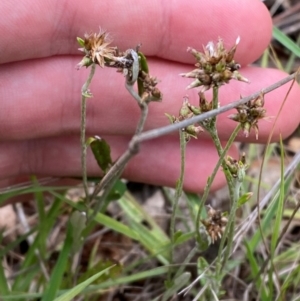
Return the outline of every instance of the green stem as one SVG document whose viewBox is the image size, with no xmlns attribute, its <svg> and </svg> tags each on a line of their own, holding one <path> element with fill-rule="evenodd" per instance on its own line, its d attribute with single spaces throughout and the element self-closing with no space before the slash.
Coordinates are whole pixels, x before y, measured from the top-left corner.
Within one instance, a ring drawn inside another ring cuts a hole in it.
<svg viewBox="0 0 300 301">
<path fill-rule="evenodd" d="M 234 196 L 234 188 L 232 180 L 232 176 L 224 160 L 223 159 L 221 163 L 223 170 L 225 176 L 229 191 L 231 206 Z M 221 157 L 224 151 L 219 138 L 218 135 L 217 130 L 215 126 L 211 126 L 213 127 L 207 129 L 210 135 L 217 150 L 219 157 Z"/>
<path fill-rule="evenodd" d="M 220 141 L 217 130 L 216 121 L 216 116 L 210 119 L 209 125 L 205 125 L 206 130 L 208 131 L 213 141 L 218 153 L 219 157 L 221 157 L 223 153 L 223 148 Z M 223 159 L 222 164 L 223 170 L 225 175 L 229 190 L 231 201 L 233 198 L 232 177 Z M 218 93 L 219 87 L 213 87 L 213 93 L 212 106 L 213 110 L 218 108 L 219 104 L 218 97 Z"/>
<path fill-rule="evenodd" d="M 176 215 L 178 207 L 179 200 L 181 195 L 182 195 L 184 178 L 185 162 L 186 144 L 187 144 L 185 132 L 181 130 L 179 131 L 180 135 L 180 141 L 181 161 L 180 176 L 176 186 L 175 198 L 174 199 L 171 218 L 170 225 L 171 246 L 170 261 L 171 264 L 173 261 L 173 248 L 175 244 L 175 235 L 176 231 L 175 227 Z M 169 275 L 170 277 L 170 272 Z"/>
<path fill-rule="evenodd" d="M 88 92 L 89 94 L 88 89 L 94 75 L 95 74 L 96 64 L 92 64 L 91 66 L 90 73 L 87 80 L 84 84 L 81 91 L 82 92 L 81 97 L 81 135 L 80 139 L 81 143 L 81 163 L 83 178 L 83 184 L 86 198 L 86 202 L 89 203 L 88 181 L 87 180 L 87 165 L 86 167 L 87 155 L 86 134 L 86 103 Z"/>
<path fill-rule="evenodd" d="M 216 272 L 217 278 L 219 278 L 223 268 L 225 265 L 229 257 L 232 248 L 234 232 L 236 212 L 240 195 L 240 189 L 242 184 L 238 179 L 234 179 L 234 195 L 232 205 L 228 219 L 228 222 L 220 243 L 216 265 Z M 221 265 L 221 262 L 223 250 L 225 243 L 226 240 L 227 242 L 227 246 L 225 251 L 223 261 Z"/>
<path fill-rule="evenodd" d="M 213 91 L 212 106 L 212 110 L 218 109 L 219 105 L 218 95 L 219 87 L 213 87 Z M 210 123 L 211 127 L 215 127 L 216 125 L 216 116 L 218 115 L 215 116 L 210 119 Z"/>
<path fill-rule="evenodd" d="M 206 201 L 211 188 L 211 186 L 220 167 L 229 149 L 233 143 L 237 135 L 241 128 L 240 123 L 234 130 L 231 135 L 226 145 L 223 150 L 222 154 L 221 154 L 217 163 L 211 175 L 208 179 L 199 207 L 197 214 L 196 221 L 196 229 L 197 241 L 201 241 L 201 237 L 199 232 L 200 224 L 200 218 L 202 210 L 203 207 Z"/>
<path fill-rule="evenodd" d="M 140 97 L 133 87 L 138 77 L 139 67 L 139 62 L 137 54 L 134 50 L 132 54 L 134 61 L 132 68 L 132 79 L 126 78 L 125 86 L 128 91 L 132 97 L 136 100 L 139 106 L 141 111 L 141 115 L 138 123 L 136 129 L 135 134 L 132 138 L 129 144 L 128 148 L 118 159 L 104 176 L 100 182 L 96 186 L 91 196 L 92 201 L 101 191 L 101 195 L 98 199 L 92 214 L 88 217 L 88 224 L 92 223 L 96 215 L 99 211 L 104 212 L 106 208 L 109 203 L 107 197 L 113 186 L 117 180 L 121 175 L 127 164 L 133 156 L 137 154 L 139 150 L 139 143 L 136 142 L 138 136 L 143 130 L 148 114 L 148 103 L 142 101 Z"/>
</svg>

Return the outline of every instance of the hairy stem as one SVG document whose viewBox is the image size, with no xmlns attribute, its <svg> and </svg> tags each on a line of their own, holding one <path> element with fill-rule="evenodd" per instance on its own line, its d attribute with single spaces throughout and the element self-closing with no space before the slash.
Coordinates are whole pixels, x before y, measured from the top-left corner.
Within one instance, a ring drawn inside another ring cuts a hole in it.
<svg viewBox="0 0 300 301">
<path fill-rule="evenodd" d="M 240 123 L 234 130 L 231 135 L 226 145 L 223 150 L 222 154 L 219 157 L 219 159 L 211 175 L 208 179 L 199 207 L 197 214 L 196 223 L 196 229 L 197 241 L 201 241 L 201 237 L 199 232 L 200 222 L 200 217 L 202 210 L 203 207 L 206 201 L 211 188 L 211 186 L 218 171 L 229 149 L 233 143 L 237 135 L 241 128 Z"/>
<path fill-rule="evenodd" d="M 185 138 L 186 138 L 185 132 L 181 130 L 179 133 L 180 133 L 180 141 L 181 159 L 181 163 L 180 174 L 178 182 L 177 181 L 175 196 L 173 205 L 171 218 L 170 225 L 170 230 L 171 242 L 172 246 L 176 245 L 175 244 L 175 238 L 176 226 L 175 228 L 176 215 L 178 207 L 178 203 L 183 190 L 184 173 L 185 167 L 185 160 L 186 144 L 187 142 Z M 170 261 L 172 264 L 173 258 L 173 247 L 171 249 L 171 257 Z"/>
<path fill-rule="evenodd" d="M 221 274 L 222 270 L 226 263 L 229 257 L 232 248 L 234 233 L 235 221 L 235 217 L 238 204 L 238 202 L 240 195 L 240 190 L 242 183 L 237 180 L 239 179 L 234 179 L 234 194 L 231 208 L 229 216 L 227 225 L 222 237 L 219 248 L 218 255 L 216 263 L 216 273 L 217 277 L 221 277 Z M 225 241 L 227 241 L 227 245 L 225 250 L 222 265 L 221 262 Z"/>
<path fill-rule="evenodd" d="M 131 50 L 131 54 L 133 58 L 132 74 L 131 78 L 127 77 L 126 80 L 125 86 L 128 91 L 131 95 L 137 102 L 141 110 L 141 114 L 135 133 L 130 142 L 127 150 L 119 158 L 113 165 L 98 184 L 95 188 L 91 197 L 91 200 L 95 198 L 100 192 L 102 193 L 97 201 L 96 205 L 93 212 L 88 221 L 88 223 L 92 222 L 95 216 L 99 210 L 104 211 L 108 203 L 107 196 L 116 181 L 121 175 L 125 167 L 131 158 L 138 153 L 139 149 L 139 142 L 137 142 L 137 137 L 143 130 L 148 114 L 148 104 L 142 100 L 138 94 L 133 87 L 138 77 L 139 69 L 139 63 L 138 54 L 133 50 Z"/>
<path fill-rule="evenodd" d="M 81 143 L 81 165 L 83 177 L 83 184 L 87 203 L 89 203 L 89 193 L 88 189 L 87 172 L 87 168 L 86 164 L 87 158 L 86 132 L 86 103 L 87 99 L 90 95 L 89 94 L 89 87 L 93 77 L 95 73 L 96 65 L 97 64 L 92 64 L 89 75 L 86 82 L 84 84 L 81 91 L 81 131 L 81 135 L 80 139 Z"/>
</svg>

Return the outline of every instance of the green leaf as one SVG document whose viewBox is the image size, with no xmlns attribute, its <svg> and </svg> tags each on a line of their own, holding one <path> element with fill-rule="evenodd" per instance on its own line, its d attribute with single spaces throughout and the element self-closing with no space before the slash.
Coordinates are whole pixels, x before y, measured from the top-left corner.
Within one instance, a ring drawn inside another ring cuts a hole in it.
<svg viewBox="0 0 300 301">
<path fill-rule="evenodd" d="M 176 241 L 179 240 L 183 234 L 181 230 L 179 230 L 175 232 L 174 237 L 174 242 L 178 242 Z"/>
<path fill-rule="evenodd" d="M 73 298 L 80 294 L 83 290 L 87 287 L 98 278 L 105 273 L 107 273 L 110 269 L 114 267 L 116 265 L 114 265 L 110 267 L 105 269 L 94 275 L 85 281 L 79 284 L 70 290 L 54 300 L 55 301 L 68 301 L 73 300 Z"/>
<path fill-rule="evenodd" d="M 65 240 L 64 245 L 61 251 L 58 259 L 54 268 L 51 276 L 49 281 L 49 285 L 46 290 L 46 291 L 43 296 L 42 301 L 53 301 L 59 289 L 63 279 L 63 277 L 66 271 L 67 265 L 69 261 L 69 256 L 72 245 L 72 228 L 70 223 L 69 221 L 67 228 L 67 232 Z"/>
<path fill-rule="evenodd" d="M 253 194 L 254 193 L 250 192 L 244 194 L 239 198 L 237 208 L 239 208 L 247 202 L 249 201 Z"/>
<path fill-rule="evenodd" d="M 71 214 L 70 221 L 71 228 L 72 234 L 72 244 L 71 251 L 73 254 L 77 252 L 80 248 L 82 244 L 82 232 L 86 225 L 86 220 L 87 220 L 85 212 L 75 211 Z"/>
<path fill-rule="evenodd" d="M 173 296 L 185 286 L 187 285 L 191 277 L 191 273 L 189 272 L 185 272 L 180 275 L 173 281 L 168 283 L 166 280 L 165 284 L 167 288 L 168 288 L 166 292 L 163 294 L 162 299 L 164 301 L 172 299 L 171 297 Z"/>
<path fill-rule="evenodd" d="M 144 210 L 136 200 L 127 192 L 126 192 L 121 199 L 118 200 L 118 203 L 122 209 L 127 220 L 129 225 L 130 229 L 134 230 L 138 236 L 139 241 L 150 253 L 154 255 L 164 264 L 169 264 L 169 254 L 170 240 L 163 230 L 159 226 L 154 219 L 150 216 L 148 212 Z"/>
<path fill-rule="evenodd" d="M 7 279 L 6 278 L 5 271 L 5 267 L 3 265 L 4 261 L 0 263 L 0 290 L 2 293 L 3 294 L 9 295 L 10 293 L 10 291 Z M 2 243 L 2 229 L 1 232 L 1 238 L 0 242 Z M 1 259 L 3 258 L 1 257 L 0 257 Z"/>
<path fill-rule="evenodd" d="M 280 136 L 280 141 L 281 161 L 281 177 L 279 194 L 278 201 L 277 210 L 276 208 L 275 222 L 272 227 L 273 231 L 272 230 L 271 246 L 270 250 L 271 258 L 274 259 L 275 253 L 275 252 L 280 234 L 280 230 L 282 226 L 282 221 L 284 208 L 285 196 L 285 189 L 284 168 L 284 162 L 285 158 L 283 142 Z"/>
<path fill-rule="evenodd" d="M 174 117 L 171 115 L 167 113 L 165 113 L 165 115 L 169 120 L 169 121 L 172 125 L 174 122 Z"/>
<path fill-rule="evenodd" d="M 95 137 L 90 137 L 87 141 L 87 145 L 90 145 L 91 148 L 94 156 L 98 164 L 98 165 L 104 173 L 107 173 L 112 163 L 110 146 L 109 145 L 106 141 L 98 136 L 93 136 Z"/>
<path fill-rule="evenodd" d="M 77 41 L 80 46 L 84 47 L 84 40 L 82 38 L 78 37 L 77 36 Z"/>
<path fill-rule="evenodd" d="M 140 67 L 140 71 L 143 71 L 148 74 L 149 72 L 149 70 L 146 57 L 144 55 L 142 52 L 138 52 L 139 61 Z M 138 92 L 139 96 L 143 96 L 142 95 L 144 91 L 143 82 L 138 78 L 137 82 L 138 84 Z"/>
<path fill-rule="evenodd" d="M 107 200 L 110 201 L 118 200 L 123 196 L 127 189 L 127 188 L 126 184 L 121 181 L 122 180 L 117 180 L 113 187 L 109 193 L 107 197 Z"/>
<path fill-rule="evenodd" d="M 273 27 L 273 37 L 280 43 L 288 49 L 297 56 L 300 57 L 300 47 L 287 36 L 281 31 L 276 27 Z"/>
<path fill-rule="evenodd" d="M 135 240 L 139 240 L 140 239 L 138 234 L 135 230 L 130 228 L 122 223 L 118 221 L 113 218 L 109 217 L 108 216 L 101 213 L 97 213 L 94 220 L 98 223 L 107 227 L 112 230 L 122 234 Z"/>
</svg>

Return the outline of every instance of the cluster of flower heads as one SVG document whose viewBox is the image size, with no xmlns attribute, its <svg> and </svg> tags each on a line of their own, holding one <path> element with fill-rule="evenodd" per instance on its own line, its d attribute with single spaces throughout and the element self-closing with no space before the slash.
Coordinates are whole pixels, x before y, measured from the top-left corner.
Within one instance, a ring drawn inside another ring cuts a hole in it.
<svg viewBox="0 0 300 301">
<path fill-rule="evenodd" d="M 133 69 L 134 60 L 133 53 L 137 54 L 139 50 L 139 45 L 136 50 L 129 49 L 123 52 L 122 52 L 116 47 L 111 47 L 112 40 L 107 32 L 102 30 L 98 33 L 85 34 L 84 39 L 78 38 L 78 42 L 82 47 L 78 49 L 83 52 L 84 56 L 80 63 L 77 65 L 77 69 L 84 67 L 88 67 L 93 64 L 97 64 L 101 67 L 111 67 L 115 68 L 125 76 L 129 78 L 133 77 Z M 156 87 L 158 80 L 139 69 L 138 78 L 143 87 L 143 94 L 141 97 L 143 101 L 161 100 L 162 96 L 160 90 Z"/>
<path fill-rule="evenodd" d="M 200 220 L 205 227 L 207 232 L 211 239 L 212 244 L 213 243 L 220 239 L 224 233 L 228 220 L 225 216 L 223 216 L 220 210 L 216 210 L 209 205 L 207 205 L 208 210 L 207 215 L 208 213 L 208 218 L 204 220 Z"/>
<path fill-rule="evenodd" d="M 233 120 L 240 123 L 246 137 L 248 137 L 251 129 L 253 128 L 255 131 L 256 135 L 256 139 L 258 139 L 258 132 L 259 130 L 258 125 L 258 121 L 261 119 L 266 119 L 266 110 L 263 108 L 264 104 L 264 95 L 261 93 L 258 97 L 252 100 L 240 105 L 236 107 L 237 113 L 229 115 L 228 117 Z"/>
<path fill-rule="evenodd" d="M 231 79 L 235 79 L 241 81 L 248 82 L 248 80 L 241 75 L 238 70 L 241 66 L 234 61 L 234 55 L 238 44 L 240 39 L 238 38 L 234 46 L 229 50 L 225 50 L 223 42 L 220 38 L 216 45 L 210 41 L 204 49 L 204 53 L 199 52 L 194 49 L 189 47 L 188 51 L 196 58 L 197 62 L 195 65 L 197 68 L 190 72 L 180 74 L 181 76 L 189 78 L 194 78 L 194 81 L 186 89 L 202 86 L 202 91 L 228 83 Z"/>
<path fill-rule="evenodd" d="M 178 122 L 182 120 L 190 118 L 194 115 L 198 115 L 215 109 L 212 101 L 206 99 L 204 92 L 208 89 L 218 87 L 227 83 L 232 79 L 234 79 L 248 83 L 249 81 L 238 72 L 240 65 L 234 61 L 234 57 L 239 40 L 238 38 L 234 46 L 227 50 L 224 47 L 223 42 L 220 38 L 216 45 L 212 42 L 209 42 L 202 53 L 192 48 L 188 48 L 188 51 L 193 54 L 197 61 L 195 65 L 197 68 L 190 72 L 181 74 L 182 77 L 194 78 L 194 80 L 187 88 L 191 88 L 202 87 L 199 93 L 199 106 L 197 107 L 188 103 L 187 98 L 184 102 L 181 111 L 187 112 L 184 114 L 180 114 L 178 118 L 167 115 L 171 123 Z M 230 119 L 240 123 L 246 137 L 248 137 L 251 129 L 255 129 L 256 137 L 258 140 L 258 121 L 261 119 L 266 119 L 266 111 L 263 107 L 264 103 L 263 93 L 255 99 L 239 106 L 236 108 L 238 112 L 229 116 Z M 188 128 L 182 129 L 185 131 L 189 130 L 191 132 L 188 137 L 196 138 L 197 134 L 202 131 L 200 126 L 199 128 L 192 125 L 190 130 Z"/>
<path fill-rule="evenodd" d="M 180 110 L 179 112 L 179 116 L 177 117 L 173 115 L 165 114 L 168 118 L 171 124 L 172 123 L 177 123 L 184 120 L 188 119 L 194 116 L 194 113 L 191 111 L 190 106 L 191 106 L 188 100 L 188 96 L 185 96 Z M 188 141 L 192 138 L 198 139 L 197 138 L 197 137 L 199 133 L 204 131 L 202 127 L 199 125 L 193 124 L 195 125 L 190 125 L 186 127 L 181 129 L 185 134 L 186 141 Z"/>
</svg>

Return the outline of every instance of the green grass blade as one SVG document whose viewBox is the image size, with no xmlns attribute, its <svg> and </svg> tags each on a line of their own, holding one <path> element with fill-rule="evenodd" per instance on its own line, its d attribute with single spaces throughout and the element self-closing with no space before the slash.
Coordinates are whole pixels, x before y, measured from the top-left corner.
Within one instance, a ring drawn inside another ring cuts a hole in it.
<svg viewBox="0 0 300 301">
<path fill-rule="evenodd" d="M 97 292 L 102 289 L 106 289 L 114 287 L 120 285 L 126 285 L 130 283 L 154 277 L 162 276 L 168 272 L 168 267 L 159 267 L 153 269 L 136 273 L 126 276 L 108 280 L 100 284 L 96 285 L 92 285 L 84 289 L 83 293 L 92 293 Z M 33 300 L 33 298 L 37 299 L 37 298 L 41 297 L 42 293 L 24 293 L 16 294 L 9 296 L 5 295 L 1 295 L 2 300 L 13 300 L 28 299 Z M 63 290 L 57 293 L 63 294 L 67 291 Z"/>
<path fill-rule="evenodd" d="M 62 281 L 65 272 L 68 264 L 69 256 L 72 244 L 72 231 L 70 223 L 68 223 L 67 230 L 67 232 L 65 240 L 64 245 L 61 251 L 57 262 L 54 268 L 50 278 L 49 285 L 45 292 L 43 296 L 42 301 L 53 301 L 57 293 Z"/>
<path fill-rule="evenodd" d="M 85 290 L 85 292 L 90 293 L 97 291 L 101 289 L 106 289 L 117 286 L 118 285 L 127 285 L 130 283 L 143 280 L 144 279 L 148 279 L 152 277 L 155 277 L 163 275 L 167 273 L 169 268 L 167 267 L 157 267 L 159 268 L 154 268 L 150 270 L 134 273 L 134 274 L 122 277 L 119 277 L 115 279 L 108 280 L 98 285 L 92 285 Z"/>
<path fill-rule="evenodd" d="M 94 219 L 97 223 L 101 224 L 106 227 L 117 232 L 124 234 L 124 235 L 133 239 L 138 240 L 139 238 L 138 234 L 134 231 L 125 225 L 112 218 L 101 213 L 97 213 L 97 214 Z M 54 191 L 51 191 L 51 193 L 64 202 L 65 202 L 71 206 L 71 207 L 80 211 L 82 211 L 82 206 L 81 208 L 80 203 L 76 203 L 63 196 L 59 194 Z"/>
<path fill-rule="evenodd" d="M 291 72 L 293 68 L 293 66 L 295 66 L 297 64 L 296 59 L 296 55 L 293 53 L 292 52 L 287 62 L 285 67 L 285 71 L 288 73 L 292 73 Z M 296 43 L 299 48 L 300 42 L 300 35 L 299 33 Z"/>
<path fill-rule="evenodd" d="M 47 238 L 46 227 L 47 223 L 45 222 L 46 218 L 45 205 L 43 192 L 39 189 L 39 184 L 37 179 L 35 176 L 31 176 L 33 188 L 36 188 L 36 191 L 34 193 L 34 199 L 35 201 L 38 214 L 39 226 L 39 250 L 42 257 L 43 258 L 47 257 L 46 256 L 46 244 Z"/>
<path fill-rule="evenodd" d="M 272 261 L 274 259 L 275 251 L 277 245 L 278 239 L 280 235 L 280 231 L 283 213 L 284 207 L 285 188 L 284 169 L 284 153 L 282 140 L 280 140 L 281 160 L 281 178 L 279 194 L 278 204 L 275 217 L 275 222 L 273 227 L 271 242 L 271 257 Z"/>
<path fill-rule="evenodd" d="M 245 241 L 246 253 L 247 259 L 248 259 L 252 277 L 254 278 L 258 275 L 260 268 L 260 267 L 255 257 L 254 256 L 250 246 L 247 242 L 248 241 Z M 264 301 L 269 301 L 265 288 L 264 284 L 261 279 L 261 274 L 257 279 L 256 284 L 257 290 L 261 292 L 261 294 L 259 300 Z"/>
<path fill-rule="evenodd" d="M 0 286 L 0 290 L 1 294 L 4 294 L 9 295 L 10 293 L 9 287 L 7 281 L 5 274 L 4 269 L 2 262 L 2 258 L 0 257 Z"/>
<path fill-rule="evenodd" d="M 105 269 L 94 275 L 88 279 L 71 289 L 70 290 L 54 300 L 55 301 L 67 301 L 74 300 L 72 299 L 81 293 L 81 292 L 93 282 L 102 275 L 110 270 L 113 266 L 110 267 Z"/>
<path fill-rule="evenodd" d="M 169 252 L 170 240 L 161 228 L 157 224 L 153 218 L 141 207 L 129 193 L 125 193 L 121 199 L 118 202 L 120 206 L 123 210 L 126 216 L 131 228 L 138 234 L 140 243 L 153 255 L 157 256 L 158 259 L 164 264 L 169 264 Z M 145 226 L 145 221 L 146 223 L 147 226 Z"/>
<path fill-rule="evenodd" d="M 281 31 L 276 27 L 274 25 L 273 30 L 273 37 L 280 43 L 288 49 L 295 55 L 299 57 L 300 57 L 300 47 L 287 36 Z"/>
</svg>

